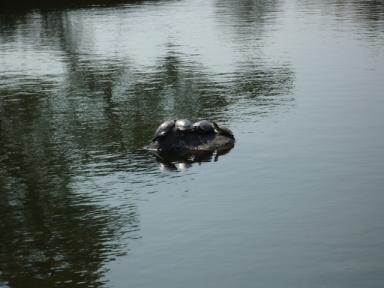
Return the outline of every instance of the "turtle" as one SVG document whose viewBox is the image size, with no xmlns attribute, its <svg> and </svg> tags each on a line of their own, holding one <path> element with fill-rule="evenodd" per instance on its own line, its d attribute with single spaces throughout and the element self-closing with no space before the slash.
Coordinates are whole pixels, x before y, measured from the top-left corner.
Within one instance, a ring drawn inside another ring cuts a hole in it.
<svg viewBox="0 0 384 288">
<path fill-rule="evenodd" d="M 155 132 L 154 137 L 152 140 L 153 142 L 169 134 L 169 132 L 171 132 L 175 125 L 176 120 L 167 120 L 160 125 Z"/>
<path fill-rule="evenodd" d="M 212 122 L 207 120 L 202 120 L 193 124 L 193 130 L 197 132 L 197 133 L 204 134 L 208 134 L 215 133 L 215 131 L 214 126 Z"/>
<path fill-rule="evenodd" d="M 234 139 L 234 135 L 232 131 L 229 128 L 225 127 L 219 127 L 217 123 L 216 122 L 212 122 L 212 123 L 217 134 L 221 135 Z"/>
<path fill-rule="evenodd" d="M 191 121 L 187 119 L 179 119 L 175 121 L 175 123 L 174 128 L 176 132 L 180 133 L 184 133 L 192 131 L 193 126 Z"/>
</svg>

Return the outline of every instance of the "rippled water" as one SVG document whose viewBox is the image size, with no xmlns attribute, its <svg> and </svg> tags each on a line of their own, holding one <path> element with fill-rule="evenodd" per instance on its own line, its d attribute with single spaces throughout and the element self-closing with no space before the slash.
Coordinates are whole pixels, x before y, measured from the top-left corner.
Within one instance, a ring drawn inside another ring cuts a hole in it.
<svg viewBox="0 0 384 288">
<path fill-rule="evenodd" d="M 381 287 L 384 280 L 384 194 L 384 117 L 384 6 L 382 1 L 270 1 L 194 0 L 190 1 L 140 1 L 107 6 L 14 10 L 0 13 L 0 218 L 0 287 L 359 287 Z M 151 140 L 155 127 L 168 118 L 212 119 L 234 130 L 237 143 L 230 153 L 198 163 L 180 163 L 169 169 L 141 148 Z"/>
</svg>

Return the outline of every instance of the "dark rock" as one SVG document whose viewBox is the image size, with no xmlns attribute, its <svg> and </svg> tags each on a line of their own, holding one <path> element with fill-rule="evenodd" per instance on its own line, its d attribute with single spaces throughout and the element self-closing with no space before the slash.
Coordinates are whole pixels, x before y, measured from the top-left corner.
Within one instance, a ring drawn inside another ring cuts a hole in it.
<svg viewBox="0 0 384 288">
<path fill-rule="evenodd" d="M 164 137 L 157 139 L 144 148 L 150 151 L 155 152 L 176 154 L 180 155 L 195 154 L 200 154 L 204 152 L 225 151 L 234 147 L 235 139 L 227 136 L 216 133 L 204 134 L 193 132 L 185 133 L 185 134 L 172 131 Z"/>
</svg>

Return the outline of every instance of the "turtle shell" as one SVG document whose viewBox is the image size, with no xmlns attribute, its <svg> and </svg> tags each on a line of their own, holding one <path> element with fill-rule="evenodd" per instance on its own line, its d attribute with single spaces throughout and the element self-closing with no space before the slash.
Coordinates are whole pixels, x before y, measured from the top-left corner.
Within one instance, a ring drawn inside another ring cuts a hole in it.
<svg viewBox="0 0 384 288">
<path fill-rule="evenodd" d="M 172 130 L 175 125 L 175 120 L 169 120 L 164 122 L 156 129 L 153 140 L 154 141 L 157 139 L 166 135 Z"/>
<path fill-rule="evenodd" d="M 193 124 L 193 129 L 199 133 L 206 134 L 213 133 L 215 132 L 214 128 L 213 123 L 207 120 L 202 120 Z"/>
<path fill-rule="evenodd" d="M 175 125 L 175 130 L 177 131 L 186 132 L 192 130 L 193 126 L 191 121 L 187 119 L 178 119 L 180 120 L 176 120 Z"/>
</svg>

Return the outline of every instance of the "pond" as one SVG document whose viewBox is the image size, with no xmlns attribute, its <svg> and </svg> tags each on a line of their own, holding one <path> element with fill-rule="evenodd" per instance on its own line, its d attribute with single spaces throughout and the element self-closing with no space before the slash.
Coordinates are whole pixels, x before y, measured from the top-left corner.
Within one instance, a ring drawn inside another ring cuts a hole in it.
<svg viewBox="0 0 384 288">
<path fill-rule="evenodd" d="M 384 96 L 384 4 L 380 1 L 203 0 L 158 1 L 123 1 L 109 5 L 86 4 L 77 6 L 12 9 L 0 11 L 0 218 L 0 287 L 326 287 L 381 287 L 384 280 Z M 235 146 L 228 154 L 209 157 L 201 161 L 165 165 L 142 148 L 150 142 L 157 126 L 166 119 L 209 119 L 231 128 L 236 138 Z"/>
</svg>

